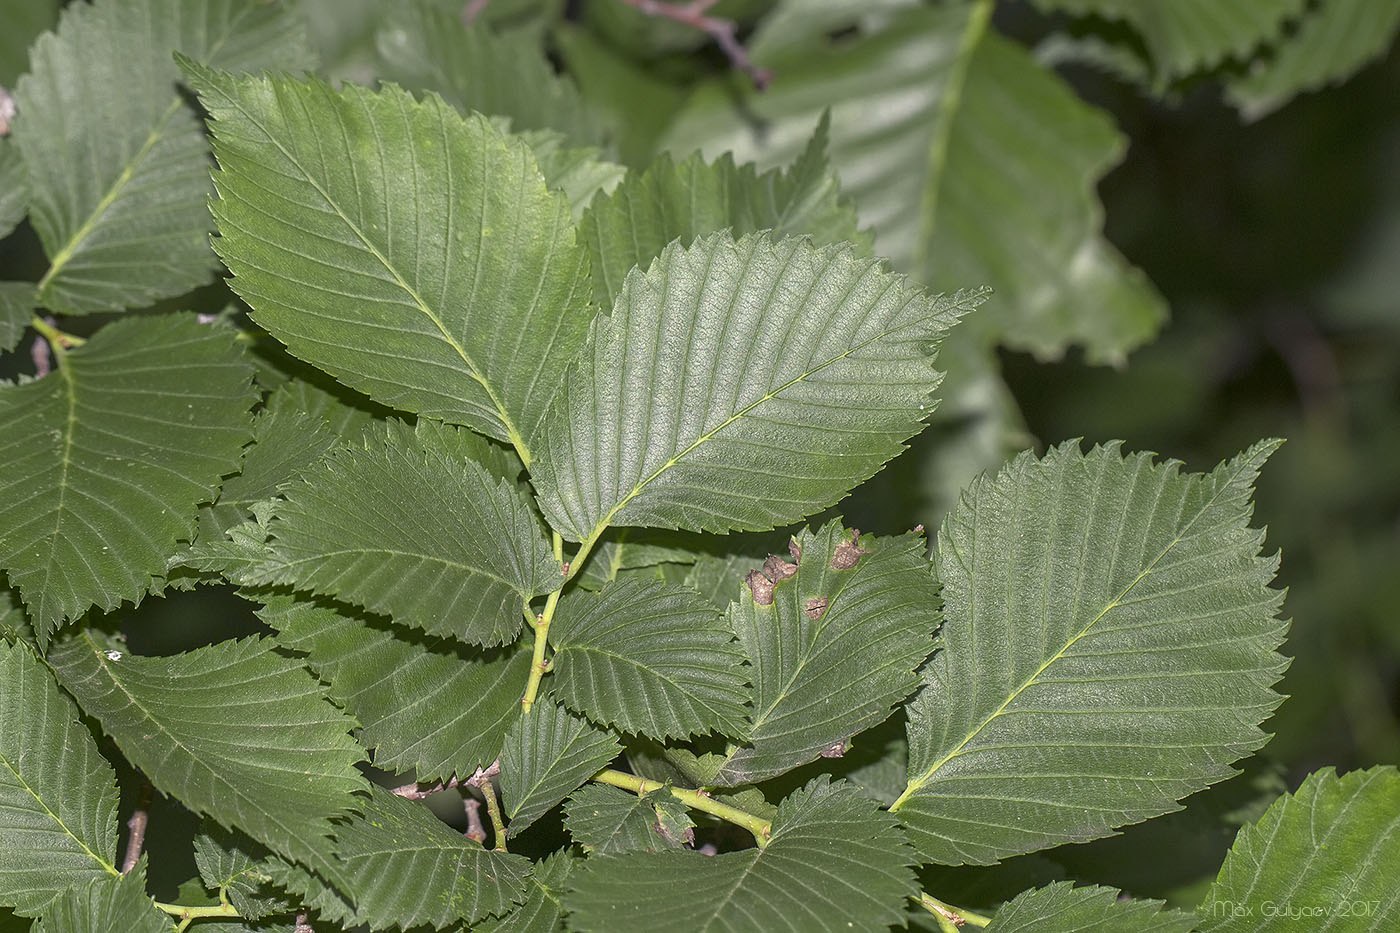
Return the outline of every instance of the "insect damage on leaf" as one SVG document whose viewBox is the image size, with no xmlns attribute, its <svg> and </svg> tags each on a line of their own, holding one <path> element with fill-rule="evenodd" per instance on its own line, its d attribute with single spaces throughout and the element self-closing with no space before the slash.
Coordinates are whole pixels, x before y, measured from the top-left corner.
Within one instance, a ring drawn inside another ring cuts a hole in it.
<svg viewBox="0 0 1400 933">
<path fill-rule="evenodd" d="M 839 542 L 829 563 L 832 569 L 841 570 L 848 570 L 854 568 L 862 555 L 870 553 L 869 550 L 861 548 L 859 542 L 859 529 L 850 528 L 851 540 Z"/>
<path fill-rule="evenodd" d="M 758 570 L 752 570 L 746 577 L 746 582 L 752 594 L 755 603 L 764 606 L 772 605 L 774 601 L 774 582 Z"/>
<path fill-rule="evenodd" d="M 827 609 L 828 601 L 827 597 L 813 597 L 806 600 L 804 604 L 804 609 L 805 613 L 809 619 L 816 620 L 820 619 Z"/>
</svg>

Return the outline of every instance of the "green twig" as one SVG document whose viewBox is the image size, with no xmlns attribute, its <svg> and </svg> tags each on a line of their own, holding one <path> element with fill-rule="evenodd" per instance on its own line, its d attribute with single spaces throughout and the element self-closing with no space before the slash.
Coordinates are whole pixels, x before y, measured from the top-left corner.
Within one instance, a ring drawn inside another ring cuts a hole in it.
<svg viewBox="0 0 1400 933">
<path fill-rule="evenodd" d="M 506 830 L 500 806 L 493 783 L 489 779 L 483 781 L 478 785 L 484 796 L 488 814 L 492 823 L 494 838 L 494 851 L 507 853 Z"/>
<path fill-rule="evenodd" d="M 916 898 L 912 898 L 923 908 L 936 917 L 942 930 L 947 931 L 954 931 L 967 924 L 980 928 L 990 925 L 991 918 L 960 908 L 948 904 L 924 892 Z"/>
<path fill-rule="evenodd" d="M 605 769 L 591 776 L 592 781 L 620 788 L 641 795 L 664 789 L 689 807 L 709 814 L 746 829 L 752 834 L 759 848 L 766 847 L 771 836 L 771 823 L 755 815 L 715 800 L 705 790 L 695 790 L 672 787 L 661 782 L 649 781 L 634 775 L 610 769 Z"/>
<path fill-rule="evenodd" d="M 30 325 L 44 337 L 52 347 L 56 355 L 61 356 L 62 351 L 71 348 L 80 346 L 85 343 L 85 339 L 62 331 L 57 328 L 41 317 L 36 315 L 30 320 Z"/>
<path fill-rule="evenodd" d="M 209 906 L 193 906 L 170 904 L 156 901 L 154 905 L 162 911 L 179 919 L 176 931 L 184 931 L 195 919 L 210 918 L 236 918 L 240 916 L 236 908 L 228 902 L 224 901 L 217 905 Z"/>
</svg>

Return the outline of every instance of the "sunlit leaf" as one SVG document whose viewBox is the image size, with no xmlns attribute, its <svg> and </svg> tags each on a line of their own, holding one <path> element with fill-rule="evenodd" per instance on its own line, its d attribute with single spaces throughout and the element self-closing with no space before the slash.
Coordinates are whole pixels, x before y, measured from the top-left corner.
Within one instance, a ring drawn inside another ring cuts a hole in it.
<svg viewBox="0 0 1400 933">
<path fill-rule="evenodd" d="M 337 90 L 317 79 L 255 78 L 210 71 L 187 61 L 186 71 L 212 116 L 218 199 L 212 204 L 220 235 L 215 247 L 233 274 L 230 285 L 252 306 L 252 317 L 298 356 L 385 405 L 465 425 L 525 450 L 591 320 L 586 253 L 576 241 L 566 199 L 547 190 L 529 147 L 478 115 L 463 117 L 433 94 L 421 102 L 392 85 L 378 91 L 348 84 Z"/>
</svg>

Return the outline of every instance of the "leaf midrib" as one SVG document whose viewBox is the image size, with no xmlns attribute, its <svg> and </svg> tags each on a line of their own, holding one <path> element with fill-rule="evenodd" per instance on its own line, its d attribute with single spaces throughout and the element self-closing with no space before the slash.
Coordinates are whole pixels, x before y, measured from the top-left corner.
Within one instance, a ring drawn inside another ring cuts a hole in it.
<svg viewBox="0 0 1400 933">
<path fill-rule="evenodd" d="M 649 476 L 639 482 L 597 522 L 586 538 L 580 553 L 588 551 L 608 527 L 619 512 L 653 482 L 676 466 L 692 452 L 759 406 L 772 401 L 789 389 L 876 342 L 939 317 L 946 313 L 946 309 L 936 309 L 934 312 L 901 324 L 897 327 L 881 331 L 814 367 L 801 373 L 782 385 L 736 411 L 715 427 L 703 433 L 685 448 L 672 456 Z"/>
<path fill-rule="evenodd" d="M 466 364 L 469 376 L 483 388 L 507 432 L 509 440 L 528 469 L 532 458 L 524 439 L 481 368 L 414 287 L 406 281 L 395 264 L 390 261 L 342 209 L 339 204 L 299 160 L 266 125 L 237 101 L 224 94 L 224 99 L 255 126 L 263 135 L 301 174 L 306 183 L 311 186 L 369 252 L 393 278 L 395 282 L 437 329 L 443 339 Z"/>
<path fill-rule="evenodd" d="M 970 743 L 1027 689 L 1036 683 L 1041 674 L 1060 661 L 1077 642 L 1088 635 L 1106 614 L 1116 608 L 1141 581 L 1150 575 L 1171 550 L 1181 543 L 1197 521 L 1208 512 L 1222 494 L 1234 486 L 1235 476 L 1231 476 L 1228 481 L 1221 482 L 1212 494 L 1143 570 L 1078 632 L 1049 658 L 978 725 L 968 732 L 961 741 L 917 778 L 909 779 L 905 790 L 889 809 L 895 813 L 947 763 L 964 752 Z"/>
</svg>

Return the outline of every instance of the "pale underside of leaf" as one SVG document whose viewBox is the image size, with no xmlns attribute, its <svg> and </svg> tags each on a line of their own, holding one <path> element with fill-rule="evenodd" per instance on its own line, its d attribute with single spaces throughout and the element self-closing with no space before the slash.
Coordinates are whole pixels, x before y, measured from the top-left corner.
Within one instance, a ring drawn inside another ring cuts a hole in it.
<svg viewBox="0 0 1400 933">
<path fill-rule="evenodd" d="M 548 189 L 525 142 L 504 135 L 480 114 L 463 117 L 434 94 L 420 102 L 393 85 L 376 92 L 350 84 L 337 91 L 319 80 L 237 77 L 185 63 L 186 72 L 213 116 L 214 150 L 220 164 L 213 207 L 219 233 L 215 248 L 233 273 L 232 286 L 253 308 L 253 317 L 298 356 L 388 406 L 462 424 L 515 446 L 528 464 L 530 441 L 591 320 L 586 253 L 576 242 L 567 201 Z"/>
<path fill-rule="evenodd" d="M 1195 928 L 1195 919 L 1192 915 L 1162 908 L 1162 902 L 1154 900 L 1121 899 L 1118 889 L 1100 886 L 1074 887 L 1070 882 L 1057 882 L 1046 887 L 1025 891 L 998 909 L 987 929 L 988 933 L 1027 933 L 1050 929 L 1061 933 L 1188 933 Z"/>
<path fill-rule="evenodd" d="M 353 766 L 364 754 L 347 733 L 356 724 L 328 701 L 323 689 L 298 662 L 274 654 L 275 641 L 259 638 L 217 644 L 172 657 L 150 658 L 108 652 L 85 633 L 54 647 L 48 658 L 64 684 L 156 788 L 175 797 L 193 810 L 322 870 L 327 864 L 318 842 L 330 832 L 330 818 L 354 808 L 365 782 Z"/>
<path fill-rule="evenodd" d="M 937 591 L 920 534 L 880 539 L 865 537 L 858 547 L 839 521 L 814 532 L 804 531 L 796 538 L 800 552 L 793 577 L 776 581 L 770 605 L 760 605 L 746 589 L 729 608 L 729 617 L 751 662 L 755 693 L 752 725 L 741 747 L 731 752 L 714 780 L 723 786 L 758 782 L 824 755 L 839 758 L 854 735 L 887 719 L 893 707 L 919 686 L 916 670 L 933 648 L 932 636 L 940 621 Z M 847 567 L 837 553 L 854 561 Z"/>
<path fill-rule="evenodd" d="M 858 258 L 850 248 L 819 248 L 802 238 L 774 242 L 760 234 L 735 241 L 721 232 L 684 249 L 673 243 L 646 272 L 631 273 L 609 318 L 600 319 L 550 411 L 543 454 L 532 476 L 549 524 L 572 540 L 586 540 L 613 524 L 709 531 L 761 530 L 796 521 L 835 502 L 903 449 L 903 442 L 920 430 L 940 377 L 932 365 L 937 343 L 960 316 L 983 299 L 981 291 L 929 298 L 877 262 Z"/>
<path fill-rule="evenodd" d="M 42 640 L 60 623 L 93 605 L 110 610 L 125 600 L 137 602 L 178 549 L 177 541 L 194 537 L 196 504 L 213 499 L 221 476 L 237 471 L 241 449 L 251 435 L 252 373 L 229 328 L 197 324 L 192 314 L 124 320 L 105 327 L 83 346 L 62 355 L 56 372 L 26 385 L 0 388 L 0 563 L 23 596 Z"/>
<path fill-rule="evenodd" d="M 30 73 L 20 82 L 16 96 L 21 115 L 13 135 L 26 163 L 32 198 L 32 221 L 52 264 L 38 287 L 44 306 L 69 314 L 144 306 L 207 281 L 217 263 L 208 245 L 208 149 L 199 120 L 179 94 L 172 49 L 228 69 L 307 66 L 312 59 L 297 21 L 285 9 L 248 0 L 133 0 L 67 6 L 55 33 L 42 35 L 31 52 Z"/>
<path fill-rule="evenodd" d="M 34 915 L 64 889 L 119 874 L 115 866 L 117 792 L 115 772 L 99 753 L 93 738 L 79 721 L 79 711 L 27 645 L 0 643 L 0 839 L 0 904 L 13 906 L 23 915 Z"/>
<path fill-rule="evenodd" d="M 1253 479 L 1278 442 L 1264 442 L 1208 475 L 1180 475 L 1175 464 L 1155 465 L 1146 454 L 1123 458 L 1113 446 L 1081 454 L 1075 444 L 1061 445 L 1040 461 L 1028 454 L 972 485 L 940 531 L 937 566 L 946 607 L 943 647 L 926 668 L 926 686 L 909 708 L 909 786 L 894 805 L 916 847 L 930 862 L 985 864 L 1017 853 L 1108 835 L 1113 828 L 1177 809 L 1180 798 L 1234 774 L 1231 763 L 1261 746 L 1268 737 L 1257 726 L 1282 700 L 1271 688 L 1287 665 L 1276 651 L 1287 625 L 1275 618 L 1282 595 L 1269 587 L 1278 559 L 1259 557 L 1262 533 L 1248 527 Z"/>
<path fill-rule="evenodd" d="M 1211 933 L 1232 933 L 1297 929 L 1296 922 L 1305 919 L 1311 931 L 1362 931 L 1394 929 L 1400 922 L 1400 891 L 1395 884 L 1395 866 L 1400 863 L 1400 772 L 1389 766 L 1354 771 L 1339 777 L 1331 767 L 1311 774 L 1297 791 L 1279 798 L 1256 824 L 1245 826 L 1239 833 L 1203 903 L 1197 908 L 1199 929 Z M 1306 914 L 1272 910 L 1275 905 L 1289 905 Z"/>
</svg>

